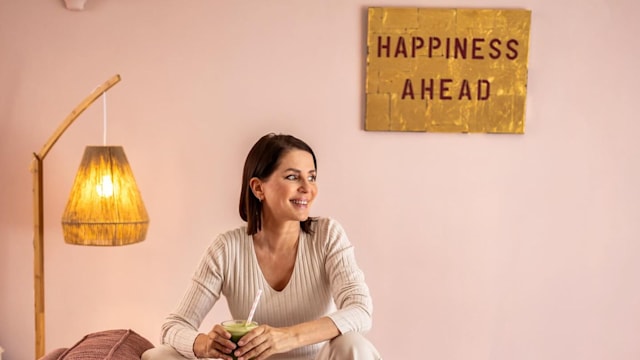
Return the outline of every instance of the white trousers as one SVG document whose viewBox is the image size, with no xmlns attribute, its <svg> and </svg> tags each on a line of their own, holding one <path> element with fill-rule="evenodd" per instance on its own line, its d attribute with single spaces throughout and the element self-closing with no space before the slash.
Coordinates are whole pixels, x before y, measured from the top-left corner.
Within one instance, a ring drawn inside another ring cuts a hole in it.
<svg viewBox="0 0 640 360">
<path fill-rule="evenodd" d="M 380 360 L 381 357 L 376 349 L 370 341 L 365 338 L 362 334 L 355 332 L 351 332 L 340 335 L 324 345 L 315 360 Z"/>
<path fill-rule="evenodd" d="M 381 358 L 378 352 L 375 348 L 372 343 L 367 340 L 362 334 L 354 332 L 349 332 L 335 338 L 322 347 L 315 360 L 380 360 Z M 185 360 L 178 352 L 168 345 L 160 345 L 160 346 L 150 349 L 142 354 L 141 360 Z"/>
</svg>

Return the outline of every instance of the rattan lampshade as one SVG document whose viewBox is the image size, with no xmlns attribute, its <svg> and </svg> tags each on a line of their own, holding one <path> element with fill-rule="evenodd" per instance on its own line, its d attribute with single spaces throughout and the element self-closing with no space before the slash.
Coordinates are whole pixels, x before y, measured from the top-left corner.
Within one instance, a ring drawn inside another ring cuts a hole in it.
<svg viewBox="0 0 640 360">
<path fill-rule="evenodd" d="M 110 246 L 125 245 L 143 241 L 146 237 L 149 221 L 148 215 L 125 154 L 123 148 L 119 146 L 87 146 L 70 195 L 62 220 L 64 238 L 66 243 L 82 245 Z"/>
</svg>

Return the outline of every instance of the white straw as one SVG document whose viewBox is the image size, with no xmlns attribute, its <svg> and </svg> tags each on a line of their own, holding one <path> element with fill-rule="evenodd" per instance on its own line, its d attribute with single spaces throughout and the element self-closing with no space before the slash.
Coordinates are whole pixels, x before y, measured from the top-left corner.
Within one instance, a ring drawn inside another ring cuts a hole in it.
<svg viewBox="0 0 640 360">
<path fill-rule="evenodd" d="M 246 325 L 250 324 L 254 315 L 260 298 L 262 293 L 262 289 L 259 289 L 257 293 L 253 303 L 247 320 L 245 324 Z"/>
</svg>

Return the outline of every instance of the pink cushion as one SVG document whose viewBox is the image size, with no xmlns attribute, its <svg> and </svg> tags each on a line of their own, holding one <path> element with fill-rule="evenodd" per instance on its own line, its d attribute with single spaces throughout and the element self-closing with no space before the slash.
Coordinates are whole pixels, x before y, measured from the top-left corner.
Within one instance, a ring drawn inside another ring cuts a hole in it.
<svg viewBox="0 0 640 360">
<path fill-rule="evenodd" d="M 131 330 L 108 330 L 89 334 L 85 336 L 73 346 L 65 351 L 55 358 L 44 358 L 42 359 L 63 360 L 140 360 L 142 353 L 148 349 L 153 348 L 153 344 L 143 337 Z"/>
<path fill-rule="evenodd" d="M 40 360 L 57 360 L 61 354 L 65 352 L 68 349 L 66 348 L 59 348 L 50 352 L 44 356 L 39 359 Z"/>
</svg>

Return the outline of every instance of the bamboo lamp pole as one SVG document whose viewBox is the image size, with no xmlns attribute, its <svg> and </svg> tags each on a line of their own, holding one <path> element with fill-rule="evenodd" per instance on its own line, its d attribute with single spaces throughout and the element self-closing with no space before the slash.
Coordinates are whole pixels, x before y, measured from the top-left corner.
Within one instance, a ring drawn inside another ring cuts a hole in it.
<svg viewBox="0 0 640 360">
<path fill-rule="evenodd" d="M 44 216 L 43 197 L 43 163 L 44 159 L 54 145 L 71 124 L 96 100 L 104 93 L 116 84 L 121 80 L 120 75 L 116 74 L 109 79 L 97 88 L 79 104 L 75 108 L 66 118 L 52 135 L 42 148 L 40 152 L 32 154 L 34 157 L 31 164 L 31 172 L 33 173 L 34 243 L 34 262 L 35 320 L 35 354 L 37 359 L 43 356 L 45 351 L 45 313 L 44 268 L 44 225 L 43 220 Z"/>
</svg>

